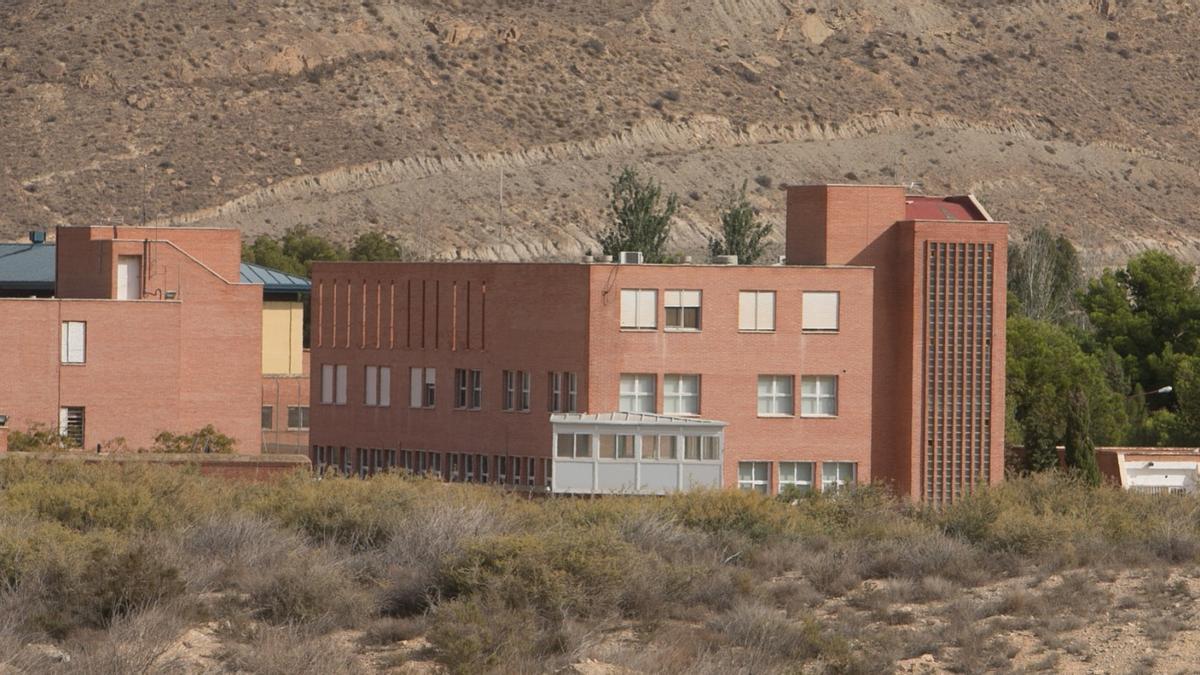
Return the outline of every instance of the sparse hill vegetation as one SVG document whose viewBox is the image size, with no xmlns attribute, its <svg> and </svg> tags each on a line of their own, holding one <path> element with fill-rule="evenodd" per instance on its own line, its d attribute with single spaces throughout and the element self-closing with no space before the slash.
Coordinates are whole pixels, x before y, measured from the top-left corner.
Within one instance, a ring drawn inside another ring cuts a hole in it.
<svg viewBox="0 0 1200 675">
<path fill-rule="evenodd" d="M 0 149 L 0 236 L 17 237 L 29 227 L 65 222 L 192 222 L 239 226 L 251 237 L 304 224 L 344 244 L 363 229 L 385 229 L 423 258 L 517 258 L 573 256 L 598 247 L 609 177 L 618 166 L 636 165 L 682 199 L 670 249 L 699 255 L 714 232 L 721 191 L 751 178 L 750 201 L 779 232 L 784 206 L 774 189 L 785 182 L 919 182 L 926 192 L 976 191 L 997 217 L 1014 220 L 1018 230 L 1044 224 L 1073 238 L 1088 269 L 1123 263 L 1131 252 L 1156 245 L 1193 262 L 1200 258 L 1193 202 L 1200 186 L 1194 159 L 1200 152 L 1195 126 L 1200 10 L 1190 0 L 1099 0 L 984 2 L 945 0 L 792 3 L 762 0 L 623 0 L 619 2 L 436 2 L 429 0 L 202 2 L 96 0 L 85 5 L 14 0 L 0 6 Z"/>
<path fill-rule="evenodd" d="M 345 673 L 425 668 L 437 672 L 555 672 L 574 664 L 666 673 L 883 672 L 920 666 L 953 670 L 1104 668 L 1111 672 L 1188 668 L 1196 659 L 1195 599 L 1200 598 L 1200 532 L 1195 517 L 1200 497 L 1132 494 L 1045 474 L 986 490 L 940 512 L 897 502 L 876 488 L 783 501 L 745 492 L 705 492 L 661 498 L 528 499 L 492 489 L 389 476 L 315 481 L 306 475 L 269 485 L 228 482 L 160 468 L 52 464 L 9 458 L 0 466 L 0 664 L 13 672 L 162 672 Z"/>
</svg>

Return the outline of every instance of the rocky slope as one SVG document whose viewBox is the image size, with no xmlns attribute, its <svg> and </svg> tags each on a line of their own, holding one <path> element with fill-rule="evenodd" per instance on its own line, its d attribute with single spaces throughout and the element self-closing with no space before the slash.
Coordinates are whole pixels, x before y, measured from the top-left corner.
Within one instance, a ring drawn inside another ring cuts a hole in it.
<svg viewBox="0 0 1200 675">
<path fill-rule="evenodd" d="M 368 227 L 392 230 L 421 254 L 446 258 L 541 258 L 573 256 L 591 247 L 604 221 L 604 187 L 620 165 L 638 165 L 684 198 L 673 247 L 685 252 L 701 249 L 722 191 L 747 179 L 760 209 L 782 224 L 781 184 L 819 181 L 913 183 L 926 192 L 972 191 L 1018 231 L 1041 223 L 1066 232 L 1083 248 L 1089 266 L 1117 263 L 1134 250 L 1159 245 L 1200 263 L 1200 226 L 1192 203 L 1200 192 L 1200 41 L 1200 8 L 1188 0 L 917 0 L 913 2 L 752 0 L 448 0 L 273 0 L 145 0 L 131 4 L 112 0 L 9 0 L 0 10 L 0 235 L 16 238 L 27 228 L 58 223 L 155 222 L 238 226 L 249 235 L 306 223 L 342 239 Z"/>
</svg>

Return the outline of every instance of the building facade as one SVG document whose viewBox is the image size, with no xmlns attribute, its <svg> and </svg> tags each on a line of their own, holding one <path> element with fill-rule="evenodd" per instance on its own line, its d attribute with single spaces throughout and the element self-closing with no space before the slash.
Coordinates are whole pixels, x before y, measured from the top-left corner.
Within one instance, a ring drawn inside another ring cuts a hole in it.
<svg viewBox="0 0 1200 675">
<path fill-rule="evenodd" d="M 971 197 L 914 197 L 895 186 L 805 186 L 788 188 L 787 265 L 659 265 L 611 263 L 319 263 L 314 266 L 311 337 L 313 367 L 311 457 L 317 468 L 364 474 L 395 466 L 457 480 L 496 482 L 561 492 L 663 492 L 713 482 L 762 491 L 833 489 L 852 482 L 885 481 L 907 495 L 941 502 L 1002 476 L 1006 231 Z"/>
<path fill-rule="evenodd" d="M 236 440 L 239 453 L 259 453 L 262 447 L 261 408 L 264 396 L 263 365 L 278 346 L 264 343 L 264 285 L 257 272 L 240 263 L 240 233 L 232 229 L 104 227 L 58 227 L 54 244 L 38 242 L 0 247 L 0 294 L 23 297 L 0 297 L 0 416 L 6 416 L 9 432 L 38 426 L 57 430 L 86 450 L 150 447 L 159 432 L 188 433 L 210 424 Z M 298 355 L 297 387 L 296 400 L 308 398 L 302 360 Z M 302 325 L 293 331 L 298 341 Z"/>
</svg>

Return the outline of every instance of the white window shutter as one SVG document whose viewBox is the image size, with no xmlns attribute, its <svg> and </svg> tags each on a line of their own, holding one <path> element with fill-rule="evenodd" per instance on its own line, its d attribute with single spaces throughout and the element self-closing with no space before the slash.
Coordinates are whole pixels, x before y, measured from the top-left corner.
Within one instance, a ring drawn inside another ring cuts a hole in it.
<svg viewBox="0 0 1200 675">
<path fill-rule="evenodd" d="M 334 366 L 329 364 L 322 365 L 321 378 L 321 402 L 325 404 L 333 403 L 334 381 Z"/>
<path fill-rule="evenodd" d="M 755 292 L 739 292 L 739 311 L 738 315 L 739 327 L 740 330 L 753 330 L 755 327 Z"/>
<path fill-rule="evenodd" d="M 365 404 L 369 406 L 374 406 L 378 404 L 378 368 L 375 366 L 366 366 L 365 371 Z"/>
<path fill-rule="evenodd" d="M 804 292 L 803 297 L 803 330 L 838 330 L 839 296 L 838 292 Z"/>
<path fill-rule="evenodd" d="M 59 434 L 64 436 L 67 434 L 68 426 L 68 409 L 64 407 L 60 407 L 59 430 Z"/>
<path fill-rule="evenodd" d="M 379 405 L 385 407 L 390 406 L 390 367 L 381 367 L 379 370 Z"/>
<path fill-rule="evenodd" d="M 424 380 L 426 384 L 436 384 L 436 368 L 424 368 Z"/>
<path fill-rule="evenodd" d="M 61 342 L 60 357 L 60 361 L 64 363 L 69 362 L 69 338 L 70 326 L 69 322 L 63 322 L 61 325 L 61 334 L 60 338 Z"/>
<path fill-rule="evenodd" d="M 415 367 L 410 369 L 410 407 L 414 408 L 418 408 L 422 407 L 423 368 Z"/>
<path fill-rule="evenodd" d="M 348 367 L 345 365 L 337 365 L 336 370 L 336 404 L 343 405 L 347 403 L 347 373 Z"/>
<path fill-rule="evenodd" d="M 86 326 L 85 322 L 69 322 L 69 361 L 73 363 L 81 363 L 85 362 Z"/>
<path fill-rule="evenodd" d="M 686 290 L 680 292 L 680 305 L 686 307 L 699 307 L 701 304 L 701 292 L 698 290 Z"/>
<path fill-rule="evenodd" d="M 677 307 L 682 306 L 682 298 L 683 292 L 676 290 L 665 290 L 664 306 L 669 307 Z"/>
<path fill-rule="evenodd" d="M 638 292 L 635 290 L 621 290 L 621 305 L 620 310 L 621 314 L 620 327 L 636 327 L 637 315 L 636 309 L 637 305 L 637 296 Z"/>
<path fill-rule="evenodd" d="M 756 302 L 756 328 L 759 330 L 773 330 L 775 327 L 775 292 L 758 292 Z"/>
<path fill-rule="evenodd" d="M 642 328 L 652 328 L 656 327 L 657 306 L 657 291 L 653 290 L 644 290 L 639 292 L 639 296 L 637 306 L 637 327 Z"/>
</svg>

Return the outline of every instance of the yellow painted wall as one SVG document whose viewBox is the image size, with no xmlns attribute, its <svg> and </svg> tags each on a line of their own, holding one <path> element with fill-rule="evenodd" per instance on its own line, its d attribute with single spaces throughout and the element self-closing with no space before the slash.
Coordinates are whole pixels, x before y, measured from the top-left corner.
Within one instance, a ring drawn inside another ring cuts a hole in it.
<svg viewBox="0 0 1200 675">
<path fill-rule="evenodd" d="M 303 374 L 303 307 L 301 302 L 271 301 L 263 301 L 262 360 L 263 374 L 298 375 Z"/>
</svg>

